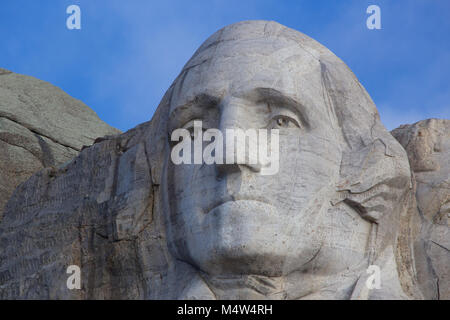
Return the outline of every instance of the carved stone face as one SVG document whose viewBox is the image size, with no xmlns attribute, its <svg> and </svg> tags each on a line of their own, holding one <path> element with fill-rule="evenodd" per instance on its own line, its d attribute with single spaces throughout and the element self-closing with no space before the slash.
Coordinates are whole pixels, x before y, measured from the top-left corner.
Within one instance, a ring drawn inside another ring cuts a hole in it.
<svg viewBox="0 0 450 320">
<path fill-rule="evenodd" d="M 422 213 L 430 222 L 447 225 L 447 220 L 450 213 L 450 164 L 448 160 L 450 157 L 450 120 L 429 119 L 415 124 L 401 127 L 397 129 L 393 132 L 405 148 L 410 159 L 411 167 L 415 174 L 417 183 L 417 203 Z"/>
<path fill-rule="evenodd" d="M 261 175 L 258 166 L 247 164 L 202 165 L 190 164 L 175 165 L 169 158 L 166 168 L 169 205 L 168 241 L 173 255 L 210 274 L 258 274 L 272 276 L 279 276 L 302 268 L 312 268 L 308 263 L 315 259 L 321 262 L 313 268 L 343 269 L 364 257 L 369 224 L 351 213 L 336 217 L 329 213 L 330 191 L 338 179 L 342 140 L 336 129 L 337 124 L 328 107 L 322 82 L 320 62 L 308 52 L 282 39 L 266 38 L 241 41 L 222 42 L 198 52 L 188 63 L 174 85 L 170 106 L 169 129 L 189 128 L 193 120 L 201 120 L 204 128 L 216 128 L 222 131 L 235 128 L 245 129 L 279 128 L 279 172 L 274 175 Z M 341 254 L 350 250 L 354 255 Z"/>
<path fill-rule="evenodd" d="M 418 207 L 427 220 L 431 222 L 428 233 L 430 240 L 426 249 L 436 281 L 439 285 L 437 288 L 439 299 L 450 299 L 450 273 L 449 269 L 450 259 L 449 247 L 450 247 L 450 158 L 450 120 L 438 120 L 432 119 L 424 123 L 424 127 L 419 127 L 417 132 L 416 141 L 411 142 L 417 146 L 426 145 L 419 139 L 424 136 L 429 136 L 428 143 L 430 152 L 423 157 L 424 161 L 435 163 L 434 170 L 428 171 L 416 172 L 417 188 L 416 194 Z"/>
<path fill-rule="evenodd" d="M 415 249 L 418 278 L 426 297 L 430 299 L 450 299 L 450 274 L 448 266 L 450 262 L 450 255 L 448 249 L 450 245 L 450 150 L 450 120 L 430 119 L 410 125 L 406 125 L 394 130 L 393 134 L 405 148 L 410 159 L 411 167 L 415 174 L 416 184 L 416 193 L 417 205 L 421 214 L 421 235 Z"/>
<path fill-rule="evenodd" d="M 411 145 L 415 147 L 416 154 L 419 160 L 413 168 L 416 172 L 417 188 L 417 199 L 419 207 L 426 217 L 435 223 L 444 225 L 448 225 L 448 221 L 450 213 L 450 164 L 448 160 L 450 157 L 450 122 L 443 120 L 430 120 L 427 127 L 418 128 L 417 135 Z"/>
</svg>

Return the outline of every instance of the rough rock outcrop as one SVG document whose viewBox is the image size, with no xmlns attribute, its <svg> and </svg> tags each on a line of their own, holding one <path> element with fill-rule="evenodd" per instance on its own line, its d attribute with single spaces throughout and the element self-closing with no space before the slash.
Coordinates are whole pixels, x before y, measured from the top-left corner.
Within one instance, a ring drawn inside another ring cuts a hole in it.
<svg viewBox="0 0 450 320">
<path fill-rule="evenodd" d="M 407 151 L 412 170 L 414 174 L 416 183 L 416 204 L 419 216 L 417 223 L 419 228 L 416 232 L 415 239 L 415 253 L 416 267 L 421 288 L 426 298 L 450 300 L 450 230 L 449 226 L 450 218 L 450 120 L 436 119 L 428 119 L 409 125 L 404 125 L 392 131 L 392 133 Z"/>
<path fill-rule="evenodd" d="M 155 270 L 148 270 L 139 264 L 142 257 L 156 265 L 163 259 L 155 255 L 153 245 L 155 236 L 147 226 L 152 221 L 153 191 L 144 142 L 139 141 L 147 125 L 143 125 L 115 138 L 107 138 L 82 151 L 79 156 L 62 168 L 45 168 L 19 186 L 8 205 L 1 229 L 0 252 L 0 298 L 136 298 L 143 297 L 146 280 Z M 83 290 L 66 290 L 66 270 L 69 265 L 81 266 Z M 20 204 L 16 201 L 25 201 Z"/>
<path fill-rule="evenodd" d="M 121 132 L 111 127 L 99 119 L 93 111 L 80 101 L 71 97 L 58 88 L 46 82 L 31 77 L 13 73 L 4 69 L 0 69 L 0 220 L 5 205 L 15 188 L 33 174 L 42 168 L 61 165 L 76 156 L 84 145 L 91 145 L 96 138 L 119 133 Z"/>
</svg>

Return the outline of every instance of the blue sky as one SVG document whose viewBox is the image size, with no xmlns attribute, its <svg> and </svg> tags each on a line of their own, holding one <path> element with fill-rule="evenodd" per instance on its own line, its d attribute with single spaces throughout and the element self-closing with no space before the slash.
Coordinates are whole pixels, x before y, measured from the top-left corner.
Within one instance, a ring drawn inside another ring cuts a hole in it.
<svg viewBox="0 0 450 320">
<path fill-rule="evenodd" d="M 151 118 L 160 100 L 187 60 L 207 37 L 225 25 L 243 20 L 258 19 L 273 20 L 307 34 L 329 48 L 351 68 L 377 104 L 382 120 L 389 130 L 399 125 L 433 117 L 450 119 L 450 0 L 327 0 L 255 0 L 161 1 L 127 0 L 2 0 L 0 4 L 0 67 L 48 81 L 89 105 L 107 123 L 125 131 Z M 75 3 L 81 7 L 82 30 L 67 30 L 66 25 L 66 7 Z M 369 30 L 366 26 L 366 9 L 371 3 L 381 7 L 382 30 Z"/>
</svg>

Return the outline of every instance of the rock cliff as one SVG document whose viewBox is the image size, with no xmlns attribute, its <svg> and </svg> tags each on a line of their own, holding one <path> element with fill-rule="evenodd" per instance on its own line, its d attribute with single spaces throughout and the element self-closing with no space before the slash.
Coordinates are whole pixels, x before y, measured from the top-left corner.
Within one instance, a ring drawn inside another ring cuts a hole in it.
<svg viewBox="0 0 450 320">
<path fill-rule="evenodd" d="M 0 211 L 0 220 L 5 205 L 15 188 L 33 174 L 43 168 L 58 166 L 70 160 L 77 155 L 83 146 L 91 145 L 96 138 L 120 133 L 120 131 L 111 127 L 99 119 L 95 112 L 80 101 L 71 97 L 58 88 L 48 83 L 29 76 L 17 74 L 0 68 Z"/>
</svg>

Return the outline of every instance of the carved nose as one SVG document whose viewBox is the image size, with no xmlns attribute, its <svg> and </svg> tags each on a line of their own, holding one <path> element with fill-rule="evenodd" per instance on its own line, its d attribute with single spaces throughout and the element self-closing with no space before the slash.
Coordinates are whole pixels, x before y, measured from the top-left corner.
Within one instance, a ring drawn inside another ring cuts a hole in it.
<svg viewBox="0 0 450 320">
<path fill-rule="evenodd" d="M 241 168 L 236 164 L 216 164 L 216 174 L 218 179 L 223 179 L 225 176 L 230 175 L 235 173 L 239 173 L 241 172 Z"/>
<path fill-rule="evenodd" d="M 256 141 L 252 142 L 256 145 L 256 148 L 250 148 L 250 142 L 246 135 L 246 129 L 254 129 L 257 134 L 257 128 L 248 128 L 249 119 L 252 115 L 248 113 L 249 107 L 239 99 L 230 98 L 224 100 L 221 113 L 219 129 L 223 136 L 223 164 L 216 164 L 218 177 L 222 177 L 225 175 L 240 172 L 245 168 L 257 173 L 261 171 L 261 165 L 258 161 L 258 148 L 257 144 L 258 140 L 258 136 L 256 134 Z M 240 134 L 244 134 L 245 139 L 243 144 L 245 145 L 243 154 L 239 154 L 237 137 L 228 137 L 227 130 L 236 133 L 240 130 Z M 232 161 L 227 161 L 227 157 L 229 159 L 235 159 Z"/>
<path fill-rule="evenodd" d="M 259 173 L 261 170 L 261 165 L 258 158 L 258 152 L 257 139 L 254 143 L 257 145 L 250 149 L 250 141 L 243 142 L 244 148 L 242 149 L 238 147 L 238 143 L 234 136 L 227 137 L 226 129 L 231 130 L 245 130 L 240 127 L 234 126 L 234 127 L 223 129 L 221 131 L 223 135 L 223 164 L 216 164 L 218 178 L 221 178 L 227 175 L 240 172 L 246 169 L 252 172 Z M 231 142 L 230 139 L 234 139 L 234 142 Z"/>
</svg>

